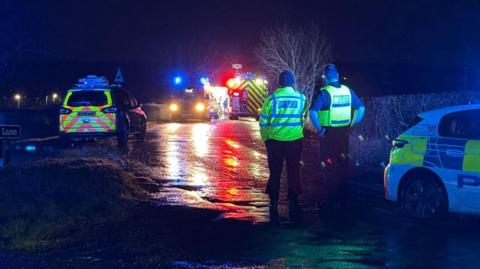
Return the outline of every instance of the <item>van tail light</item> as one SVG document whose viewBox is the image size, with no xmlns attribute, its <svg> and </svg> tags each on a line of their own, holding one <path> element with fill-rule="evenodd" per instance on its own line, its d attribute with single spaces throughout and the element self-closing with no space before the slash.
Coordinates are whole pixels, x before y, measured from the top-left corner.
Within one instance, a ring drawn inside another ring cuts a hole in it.
<svg viewBox="0 0 480 269">
<path fill-rule="evenodd" d="M 406 145 L 410 143 L 409 142 L 405 140 L 399 139 L 395 139 L 392 141 L 392 145 L 394 149 L 398 149 L 402 148 Z"/>
<path fill-rule="evenodd" d="M 119 110 L 115 107 L 110 107 L 102 109 L 102 112 L 107 113 L 115 113 Z"/>
<path fill-rule="evenodd" d="M 67 115 L 73 112 L 69 109 L 67 108 L 60 108 L 59 113 L 62 115 Z"/>
</svg>

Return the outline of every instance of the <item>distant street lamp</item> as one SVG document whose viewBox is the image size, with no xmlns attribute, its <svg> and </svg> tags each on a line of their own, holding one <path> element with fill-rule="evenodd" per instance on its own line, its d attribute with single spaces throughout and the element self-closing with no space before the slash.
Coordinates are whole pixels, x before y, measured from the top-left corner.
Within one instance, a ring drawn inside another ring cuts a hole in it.
<svg viewBox="0 0 480 269">
<path fill-rule="evenodd" d="M 48 100 L 50 96 L 51 96 L 53 104 L 54 102 L 55 104 L 56 99 L 59 98 L 60 103 L 61 101 L 61 99 L 57 93 L 54 93 L 50 95 L 46 95 L 45 98 L 45 103 L 46 107 L 48 104 Z"/>
<path fill-rule="evenodd" d="M 59 100 L 60 103 L 62 101 L 60 96 L 56 93 L 53 93 L 52 96 L 53 101 L 55 104 L 57 97 Z"/>
<path fill-rule="evenodd" d="M 14 98 L 17 102 L 17 107 L 19 110 L 21 101 L 21 96 L 20 94 L 16 94 L 15 93 Z"/>
</svg>

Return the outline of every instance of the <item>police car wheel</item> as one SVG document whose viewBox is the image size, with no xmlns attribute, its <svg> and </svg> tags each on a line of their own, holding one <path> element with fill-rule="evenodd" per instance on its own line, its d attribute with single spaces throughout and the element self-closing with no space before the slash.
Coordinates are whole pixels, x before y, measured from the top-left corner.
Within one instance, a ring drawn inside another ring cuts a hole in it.
<svg viewBox="0 0 480 269">
<path fill-rule="evenodd" d="M 402 188 L 401 205 L 406 214 L 415 221 L 426 223 L 441 218 L 446 214 L 447 208 L 447 198 L 444 190 L 435 180 L 432 175 L 424 174 L 420 174 L 410 177 Z"/>
</svg>

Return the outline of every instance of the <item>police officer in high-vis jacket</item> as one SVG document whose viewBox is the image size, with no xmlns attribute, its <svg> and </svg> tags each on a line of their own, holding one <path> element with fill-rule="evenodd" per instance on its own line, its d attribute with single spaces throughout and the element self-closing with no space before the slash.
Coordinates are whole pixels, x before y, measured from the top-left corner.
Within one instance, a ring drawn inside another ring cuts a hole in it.
<svg viewBox="0 0 480 269">
<path fill-rule="evenodd" d="M 339 72 L 334 64 L 329 64 L 324 67 L 322 76 L 324 85 L 321 89 L 316 91 L 311 103 L 309 114 L 312 123 L 322 138 L 320 144 L 320 148 L 321 156 L 320 161 L 326 172 L 326 206 L 331 207 L 341 206 L 346 197 L 346 190 L 349 177 L 348 171 L 349 169 L 348 161 L 349 153 L 349 136 L 353 126 L 359 123 L 363 118 L 365 108 L 363 103 L 353 90 L 339 82 Z"/>
<path fill-rule="evenodd" d="M 266 99 L 261 110 L 260 119 L 260 130 L 262 139 L 265 141 L 268 157 L 268 163 L 270 174 L 266 190 L 270 200 L 269 211 L 270 209 L 270 220 L 275 223 L 278 219 L 277 207 L 279 198 L 280 180 L 284 162 L 286 162 L 288 182 L 289 214 L 291 221 L 297 221 L 300 216 L 300 210 L 298 202 L 298 196 L 301 192 L 300 175 L 300 165 L 302 149 L 302 143 L 304 124 L 304 120 L 306 113 L 306 97 L 301 93 L 294 89 L 295 81 L 293 73 L 289 71 L 283 71 L 279 77 L 279 81 L 280 87 Z"/>
</svg>

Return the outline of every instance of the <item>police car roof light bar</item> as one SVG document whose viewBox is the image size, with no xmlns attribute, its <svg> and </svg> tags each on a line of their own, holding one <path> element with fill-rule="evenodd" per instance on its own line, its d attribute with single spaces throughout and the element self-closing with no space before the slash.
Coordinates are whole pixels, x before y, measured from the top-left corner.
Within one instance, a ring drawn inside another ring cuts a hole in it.
<svg viewBox="0 0 480 269">
<path fill-rule="evenodd" d="M 81 78 L 78 82 L 80 83 L 75 84 L 75 88 L 77 89 L 81 89 L 110 88 L 109 80 L 104 77 L 100 77 L 93 75 L 89 75 L 85 78 Z"/>
</svg>

